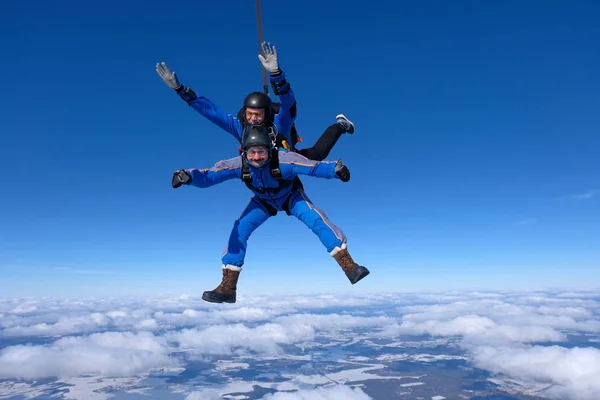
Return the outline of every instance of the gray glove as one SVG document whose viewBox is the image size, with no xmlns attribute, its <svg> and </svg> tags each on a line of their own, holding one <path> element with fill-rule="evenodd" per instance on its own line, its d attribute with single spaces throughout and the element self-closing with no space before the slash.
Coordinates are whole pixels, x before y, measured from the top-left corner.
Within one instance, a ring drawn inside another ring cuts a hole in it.
<svg viewBox="0 0 600 400">
<path fill-rule="evenodd" d="M 340 180 L 344 182 L 348 182 L 350 179 L 350 172 L 348 168 L 344 165 L 343 164 L 341 159 L 339 159 L 336 163 L 335 169 L 334 170 L 336 174 L 340 179 Z"/>
<path fill-rule="evenodd" d="M 156 64 L 156 70 L 159 75 L 165 83 L 171 88 L 177 90 L 181 85 L 175 73 L 176 72 L 171 72 L 165 62 Z"/>
<path fill-rule="evenodd" d="M 263 66 L 270 74 L 274 74 L 279 72 L 278 58 L 276 50 L 274 46 L 271 46 L 271 44 L 264 41 L 261 45 L 263 53 L 258 55 L 258 57 L 261 62 Z"/>
</svg>

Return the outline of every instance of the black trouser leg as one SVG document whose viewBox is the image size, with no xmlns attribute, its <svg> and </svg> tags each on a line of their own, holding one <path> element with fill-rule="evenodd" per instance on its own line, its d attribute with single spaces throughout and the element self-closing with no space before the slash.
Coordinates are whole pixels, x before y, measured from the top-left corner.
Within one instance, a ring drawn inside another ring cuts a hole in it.
<svg viewBox="0 0 600 400">
<path fill-rule="evenodd" d="M 329 154 L 345 130 L 340 124 L 335 123 L 329 126 L 313 146 L 309 148 L 299 150 L 298 153 L 309 159 L 320 161 L 324 160 Z"/>
</svg>

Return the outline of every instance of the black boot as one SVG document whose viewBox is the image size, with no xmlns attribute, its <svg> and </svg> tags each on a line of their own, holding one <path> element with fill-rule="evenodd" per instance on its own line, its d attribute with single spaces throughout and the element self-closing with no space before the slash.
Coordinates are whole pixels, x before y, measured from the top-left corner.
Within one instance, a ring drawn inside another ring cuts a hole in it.
<svg viewBox="0 0 600 400">
<path fill-rule="evenodd" d="M 365 266 L 361 266 L 354 262 L 351 256 L 348 251 L 344 245 L 341 250 L 334 254 L 333 256 L 340 266 L 352 284 L 354 284 L 363 278 L 367 276 L 370 272 Z"/>
<path fill-rule="evenodd" d="M 237 283 L 241 269 L 236 271 L 226 268 L 222 268 L 223 274 L 222 282 L 213 291 L 205 291 L 202 296 L 202 299 L 208 302 L 217 303 L 236 303 L 236 295 Z"/>
</svg>

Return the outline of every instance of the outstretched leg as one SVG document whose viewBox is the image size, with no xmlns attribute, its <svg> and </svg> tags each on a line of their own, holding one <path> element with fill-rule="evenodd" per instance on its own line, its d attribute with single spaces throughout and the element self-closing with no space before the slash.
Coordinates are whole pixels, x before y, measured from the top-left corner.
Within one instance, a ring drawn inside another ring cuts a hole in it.
<svg viewBox="0 0 600 400">
<path fill-rule="evenodd" d="M 341 136 L 343 134 L 347 132 L 351 134 L 354 133 L 354 124 L 342 114 L 341 114 L 336 117 L 336 122 L 328 127 L 317 141 L 313 147 L 299 150 L 298 153 L 312 160 L 321 161 L 326 158 Z"/>
<path fill-rule="evenodd" d="M 346 241 L 346 237 L 342 230 L 330 221 L 325 213 L 313 204 L 303 190 L 299 190 L 291 199 L 289 205 L 289 212 L 301 221 L 316 234 L 321 242 L 325 247 L 327 251 L 331 253 L 337 247 L 341 247 Z"/>
<path fill-rule="evenodd" d="M 325 213 L 313 204 L 303 190 L 299 190 L 290 201 L 289 209 L 290 213 L 300 220 L 319 237 L 320 240 L 330 254 L 338 263 L 352 284 L 354 284 L 369 274 L 368 269 L 355 263 L 349 253 L 346 247 L 346 237 L 342 230 L 330 221 Z"/>
<path fill-rule="evenodd" d="M 270 217 L 269 213 L 261 203 L 261 201 L 255 196 L 250 201 L 238 219 L 234 223 L 229 239 L 227 247 L 224 252 L 222 258 L 223 265 L 229 265 L 241 268 L 243 266 L 247 247 L 247 242 L 252 233 Z"/>
<path fill-rule="evenodd" d="M 246 253 L 247 242 L 253 231 L 265 222 L 270 216 L 267 210 L 260 204 L 260 200 L 255 197 L 251 200 L 240 216 L 235 222 L 229 238 L 228 245 L 222 257 L 222 266 L 223 276 L 221 284 L 212 291 L 205 291 L 202 297 L 204 301 L 219 303 L 225 302 L 230 303 L 235 303 L 236 297 L 237 282 L 243 265 Z"/>
</svg>

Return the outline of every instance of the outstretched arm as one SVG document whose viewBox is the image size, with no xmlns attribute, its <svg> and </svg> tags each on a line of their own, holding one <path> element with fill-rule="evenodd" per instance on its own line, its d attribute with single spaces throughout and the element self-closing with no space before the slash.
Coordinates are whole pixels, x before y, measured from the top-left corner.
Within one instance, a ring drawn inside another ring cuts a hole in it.
<svg viewBox="0 0 600 400">
<path fill-rule="evenodd" d="M 238 142 L 241 138 L 243 130 L 240 121 L 224 111 L 210 100 L 201 96 L 199 98 L 191 88 L 186 88 L 178 79 L 175 72 L 171 72 L 166 63 L 156 63 L 156 69 L 158 74 L 168 86 L 175 90 L 177 94 L 195 110 L 213 123 L 232 135 Z"/>
<path fill-rule="evenodd" d="M 280 108 L 278 113 L 275 117 L 275 123 L 279 128 L 280 132 L 291 146 L 292 144 L 290 131 L 296 117 L 296 101 L 294 93 L 284 73 L 279 66 L 276 48 L 269 43 L 263 41 L 262 46 L 263 54 L 259 54 L 258 57 L 264 68 L 270 73 L 270 81 L 274 94 L 278 96 L 280 101 Z"/>
<path fill-rule="evenodd" d="M 286 79 L 284 72 L 280 70 L 278 75 L 270 74 L 270 80 L 275 94 L 278 95 L 281 103 L 279 112 L 275 116 L 275 124 L 279 126 L 280 132 L 284 137 L 288 143 L 292 146 L 291 132 L 291 128 L 295 121 L 297 112 L 297 107 L 294 93 Z"/>
<path fill-rule="evenodd" d="M 201 188 L 205 188 L 216 185 L 225 181 L 241 177 L 241 157 L 236 157 L 228 160 L 222 160 L 216 163 L 212 167 L 205 169 L 196 169 L 180 170 L 175 172 L 172 185 L 175 189 L 183 184 L 192 185 Z"/>
<path fill-rule="evenodd" d="M 279 152 L 279 161 L 283 179 L 292 179 L 299 175 L 306 175 L 320 178 L 331 179 L 339 179 L 346 182 L 350 179 L 350 174 L 348 168 L 342 164 L 342 160 L 334 161 L 317 161 L 308 159 L 297 153 L 291 152 Z"/>
<path fill-rule="evenodd" d="M 193 98 L 190 97 L 188 103 L 192 108 L 219 127 L 232 135 L 236 140 L 240 141 L 242 136 L 243 130 L 241 123 L 238 119 L 227 113 L 218 106 L 208 99 L 201 96 L 197 98 L 195 94 L 191 89 L 187 89 L 189 92 L 194 93 Z M 179 95 L 185 100 L 184 96 Z"/>
</svg>

